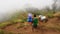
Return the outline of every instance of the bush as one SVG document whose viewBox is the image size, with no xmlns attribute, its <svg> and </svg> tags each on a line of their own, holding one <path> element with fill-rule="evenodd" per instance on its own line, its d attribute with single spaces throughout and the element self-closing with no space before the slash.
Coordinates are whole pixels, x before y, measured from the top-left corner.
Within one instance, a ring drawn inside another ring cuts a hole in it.
<svg viewBox="0 0 60 34">
<path fill-rule="evenodd" d="M 18 22 L 22 23 L 26 22 L 26 19 L 18 19 L 11 22 L 13 23 L 13 24 Z"/>
<path fill-rule="evenodd" d="M 0 34 L 4 34 L 4 31 L 2 30 L 0 30 Z"/>
<path fill-rule="evenodd" d="M 53 18 L 54 17 L 53 14 L 49 13 L 47 14 L 48 18 Z"/>
<path fill-rule="evenodd" d="M 53 18 L 55 16 L 51 15 L 47 15 L 49 19 L 50 18 Z"/>
<path fill-rule="evenodd" d="M 9 32 L 9 34 L 15 34 L 13 32 Z"/>
<path fill-rule="evenodd" d="M 10 22 L 3 22 L 5 23 L 0 23 L 0 28 L 2 28 L 6 27 L 9 23 Z"/>
<path fill-rule="evenodd" d="M 19 22 L 24 23 L 25 21 L 23 19 Z"/>
</svg>

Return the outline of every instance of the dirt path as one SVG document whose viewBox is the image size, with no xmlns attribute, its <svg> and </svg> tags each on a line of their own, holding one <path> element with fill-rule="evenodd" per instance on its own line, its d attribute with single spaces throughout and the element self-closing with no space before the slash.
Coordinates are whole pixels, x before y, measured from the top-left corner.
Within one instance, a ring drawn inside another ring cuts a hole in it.
<svg viewBox="0 0 60 34">
<path fill-rule="evenodd" d="M 16 28 L 21 25 L 21 23 L 13 24 L 13 25 L 6 26 L 3 30 L 7 32 L 13 32 L 14 34 L 60 34 L 60 32 L 59 31 L 56 31 L 52 29 L 47 29 L 48 28 L 42 27 L 41 24 L 39 26 L 37 30 L 37 31 L 34 31 L 33 33 L 32 28 L 31 26 L 27 26 L 27 27 Z M 56 23 L 56 22 L 60 22 L 60 21 L 57 20 L 57 18 L 50 19 L 47 23 Z M 40 22 L 41 23 L 41 22 Z M 8 34 L 8 33 L 7 34 Z"/>
<path fill-rule="evenodd" d="M 49 29 L 38 27 L 40 28 L 36 29 L 38 30 L 33 32 L 31 26 L 25 27 L 27 28 L 24 27 L 17 29 L 17 25 L 18 26 L 21 24 L 19 23 L 16 24 L 8 26 L 7 27 L 2 30 L 4 30 L 8 32 L 13 32 L 15 34 L 60 34 L 60 32 L 59 32 Z M 8 34 L 8 33 L 7 32 L 7 34 Z"/>
</svg>

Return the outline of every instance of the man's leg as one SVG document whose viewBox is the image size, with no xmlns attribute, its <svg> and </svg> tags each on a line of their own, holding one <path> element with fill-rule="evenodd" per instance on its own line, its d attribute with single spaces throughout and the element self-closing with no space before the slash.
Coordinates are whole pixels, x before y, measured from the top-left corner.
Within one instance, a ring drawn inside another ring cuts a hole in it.
<svg viewBox="0 0 60 34">
<path fill-rule="evenodd" d="M 32 25 L 32 30 L 34 33 L 34 25 Z"/>
</svg>

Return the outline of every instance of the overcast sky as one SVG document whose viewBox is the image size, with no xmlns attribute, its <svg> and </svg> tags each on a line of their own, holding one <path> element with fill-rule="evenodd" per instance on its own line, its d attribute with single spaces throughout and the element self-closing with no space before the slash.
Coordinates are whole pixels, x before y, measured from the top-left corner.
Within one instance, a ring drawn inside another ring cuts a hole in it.
<svg viewBox="0 0 60 34">
<path fill-rule="evenodd" d="M 52 0 L 0 0 L 0 18 L 4 18 L 2 17 L 12 12 L 15 12 L 11 10 L 21 9 L 32 6 L 33 7 L 39 8 L 40 9 L 45 7 L 46 6 L 51 6 L 53 2 Z"/>
<path fill-rule="evenodd" d="M 26 7 L 31 6 L 39 8 L 44 8 L 47 4 L 49 6 L 53 3 L 52 0 L 0 0 L 0 12 L 2 12 L 3 10 L 3 12 L 15 9 L 16 10 L 17 9 Z"/>
</svg>

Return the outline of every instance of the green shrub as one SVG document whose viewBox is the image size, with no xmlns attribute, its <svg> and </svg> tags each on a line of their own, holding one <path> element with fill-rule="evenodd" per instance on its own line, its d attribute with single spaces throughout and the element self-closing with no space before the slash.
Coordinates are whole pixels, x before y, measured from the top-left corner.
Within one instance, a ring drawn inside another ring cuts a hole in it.
<svg viewBox="0 0 60 34">
<path fill-rule="evenodd" d="M 6 27 L 9 23 L 10 22 L 5 22 L 7 23 L 0 23 L 0 28 L 2 28 Z"/>
<path fill-rule="evenodd" d="M 2 30 L 0 30 L 0 34 L 4 34 L 4 31 Z"/>
<path fill-rule="evenodd" d="M 15 34 L 13 32 L 9 32 L 8 34 Z"/>
<path fill-rule="evenodd" d="M 48 18 L 53 18 L 54 17 L 53 14 L 49 13 L 47 14 Z"/>
<path fill-rule="evenodd" d="M 24 23 L 25 21 L 23 19 L 19 22 L 21 23 Z"/>
<path fill-rule="evenodd" d="M 53 16 L 52 15 L 48 15 L 48 18 L 53 18 Z"/>
</svg>

